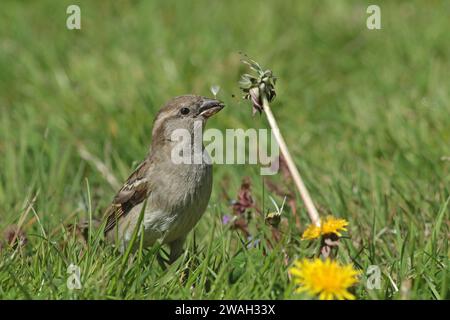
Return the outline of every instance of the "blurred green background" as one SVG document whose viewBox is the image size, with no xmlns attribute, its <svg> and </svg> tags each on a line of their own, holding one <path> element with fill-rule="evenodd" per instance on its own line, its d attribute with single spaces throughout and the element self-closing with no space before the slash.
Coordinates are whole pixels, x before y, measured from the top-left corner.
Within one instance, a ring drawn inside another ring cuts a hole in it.
<svg viewBox="0 0 450 320">
<path fill-rule="evenodd" d="M 450 194 L 450 129 L 450 36 L 450 1 L 380 1 L 382 30 L 367 30 L 366 25 L 368 1 L 232 1 L 2 1 L 0 8 L 0 230 L 16 223 L 30 199 L 39 191 L 34 208 L 45 230 L 53 230 L 68 217 L 86 218 L 88 209 L 86 177 L 89 183 L 94 215 L 99 216 L 116 192 L 93 165 L 80 157 L 78 146 L 82 145 L 103 162 L 123 181 L 147 152 L 154 115 L 162 104 L 173 96 L 190 93 L 211 96 L 210 85 L 220 85 L 219 96 L 228 106 L 209 123 L 209 127 L 236 128 L 268 127 L 264 117 L 251 118 L 251 106 L 241 100 L 237 82 L 244 69 L 238 53 L 242 51 L 272 70 L 278 78 L 277 97 L 272 106 L 288 145 L 322 214 L 331 214 L 349 219 L 355 260 L 360 259 L 361 265 L 380 264 L 392 272 L 399 287 L 404 279 L 413 279 L 411 298 L 448 298 L 445 266 L 448 262 L 448 208 L 445 204 Z M 222 195 L 224 191 L 234 198 L 243 177 L 251 176 L 256 199 L 262 203 L 262 184 L 258 166 L 223 166 L 215 166 L 215 181 L 211 204 L 221 209 L 208 211 L 196 228 L 197 240 L 201 245 L 220 236 L 208 234 L 209 226 L 220 222 L 220 215 L 232 211 Z M 66 9 L 72 3 L 81 7 L 81 30 L 68 30 Z M 272 292 L 246 291 L 244 283 L 223 296 L 238 298 L 273 297 Z M 21 297 L 21 292 L 0 269 L 4 297 Z M 302 204 L 297 201 L 303 225 L 308 222 Z M 402 254 L 406 249 L 413 264 L 406 267 Z M 387 289 L 377 297 L 399 297 Z M 18 280 L 27 278 L 17 261 Z M 441 223 L 436 231 L 437 214 L 443 211 Z M 34 224 L 29 232 L 40 233 L 38 225 Z M 171 296 L 161 291 L 159 298 Z M 265 197 L 265 207 L 271 202 Z"/>
</svg>

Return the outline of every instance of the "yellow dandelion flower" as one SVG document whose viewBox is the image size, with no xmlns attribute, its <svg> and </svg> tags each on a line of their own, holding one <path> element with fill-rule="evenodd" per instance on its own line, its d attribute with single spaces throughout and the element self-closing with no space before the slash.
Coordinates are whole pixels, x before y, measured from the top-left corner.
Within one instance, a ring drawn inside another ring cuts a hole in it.
<svg viewBox="0 0 450 320">
<path fill-rule="evenodd" d="M 312 224 L 307 227 L 302 236 L 302 239 L 307 240 L 312 240 L 320 237 L 321 233 L 321 228 L 313 224 Z"/>
<path fill-rule="evenodd" d="M 335 233 L 337 236 L 341 236 L 341 233 L 338 231 L 347 231 L 346 227 L 348 223 L 345 219 L 341 219 L 335 218 L 331 216 L 328 216 L 323 223 L 321 227 L 321 231 L 322 235 L 327 234 Z"/>
<path fill-rule="evenodd" d="M 301 238 L 305 240 L 310 240 L 318 238 L 322 235 L 329 234 L 335 234 L 338 236 L 342 236 L 340 231 L 347 231 L 346 227 L 349 222 L 344 219 L 339 219 L 332 216 L 329 216 L 322 222 L 320 227 L 313 225 L 309 225 L 304 232 Z"/>
<path fill-rule="evenodd" d="M 293 267 L 289 269 L 290 272 L 293 278 L 294 283 L 298 285 L 296 292 L 306 292 L 311 295 L 317 296 L 322 300 L 329 300 L 336 299 L 343 300 L 345 299 L 352 300 L 356 297 L 347 290 L 357 282 L 358 282 L 357 276 L 361 273 L 359 271 L 355 270 L 351 264 L 345 265 L 341 265 L 337 262 L 329 259 L 323 260 L 317 258 L 313 260 L 305 259 L 296 261 Z"/>
</svg>

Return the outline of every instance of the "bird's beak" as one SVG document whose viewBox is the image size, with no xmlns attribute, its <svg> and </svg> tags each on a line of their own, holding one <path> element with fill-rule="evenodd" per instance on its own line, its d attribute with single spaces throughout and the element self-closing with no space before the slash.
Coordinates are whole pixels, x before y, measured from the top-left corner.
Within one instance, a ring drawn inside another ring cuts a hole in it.
<svg viewBox="0 0 450 320">
<path fill-rule="evenodd" d="M 200 115 L 207 119 L 224 108 L 224 104 L 221 101 L 214 99 L 205 98 L 202 102 L 202 103 L 199 109 L 199 115 Z"/>
</svg>

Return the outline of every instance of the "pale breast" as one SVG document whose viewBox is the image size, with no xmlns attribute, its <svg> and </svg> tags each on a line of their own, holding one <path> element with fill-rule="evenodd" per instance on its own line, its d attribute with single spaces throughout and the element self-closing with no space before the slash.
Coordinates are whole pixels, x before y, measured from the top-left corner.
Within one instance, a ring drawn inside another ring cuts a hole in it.
<svg viewBox="0 0 450 320">
<path fill-rule="evenodd" d="M 196 224 L 203 214 L 209 201 L 212 187 L 212 169 L 210 165 L 203 164 L 199 165 L 179 165 L 173 166 L 173 170 L 165 171 L 170 173 L 153 188 L 147 203 L 147 207 L 144 218 L 144 223 L 146 243 L 152 244 L 157 238 L 162 238 L 164 243 L 168 243 L 186 235 Z"/>
</svg>

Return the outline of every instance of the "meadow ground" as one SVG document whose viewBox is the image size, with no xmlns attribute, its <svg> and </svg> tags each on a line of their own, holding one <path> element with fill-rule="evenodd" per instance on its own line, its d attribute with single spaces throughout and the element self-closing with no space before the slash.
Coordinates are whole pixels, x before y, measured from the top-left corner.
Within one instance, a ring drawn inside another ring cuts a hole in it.
<svg viewBox="0 0 450 320">
<path fill-rule="evenodd" d="M 219 165 L 214 168 L 214 187 L 208 210 L 188 239 L 186 254 L 165 271 L 155 260 L 158 245 L 125 259 L 93 232 L 87 246 L 78 241 L 67 225 L 92 217 L 100 217 L 116 191 L 81 148 L 98 158 L 122 182 L 147 152 L 153 117 L 160 106 L 172 96 L 188 93 L 210 95 L 210 85 L 221 85 L 219 96 L 228 106 L 207 125 L 211 128 L 267 128 L 265 116 L 252 118 L 249 104 L 241 101 L 237 82 L 243 69 L 237 53 L 241 50 L 272 69 L 278 78 L 277 99 L 271 104 L 287 143 L 322 216 L 331 215 L 349 220 L 348 232 L 342 240 L 337 260 L 352 264 L 364 272 L 360 282 L 353 290 L 358 299 L 450 299 L 449 288 L 450 106 L 449 1 L 376 1 L 381 8 L 382 30 L 366 29 L 367 1 L 252 1 L 76 1 L 81 8 L 81 31 L 66 29 L 66 9 L 73 1 L 2 1 L 0 13 L 0 227 L 3 245 L 0 254 L 0 299 L 105 299 L 180 299 L 293 299 L 310 297 L 294 293 L 294 285 L 288 278 L 288 268 L 296 258 L 313 256 L 317 246 L 299 239 L 309 220 L 298 194 L 294 206 L 284 206 L 280 241 L 273 240 L 271 227 L 264 223 L 264 213 L 274 209 L 269 194 L 280 204 L 283 197 L 270 184 L 294 193 L 294 186 L 281 175 L 263 178 L 255 165 Z M 256 209 L 248 209 L 249 233 L 261 243 L 252 247 L 242 232 L 222 223 L 222 217 L 234 213 L 229 201 L 236 199 L 243 177 L 249 177 Z M 10 249 L 6 242 L 12 226 L 21 224 L 27 244 Z M 364 274 L 371 264 L 381 269 L 381 288 L 368 290 Z M 69 264 L 80 267 L 82 290 L 69 290 L 67 284 Z M 293 207 L 300 219 L 296 224 Z"/>
</svg>

